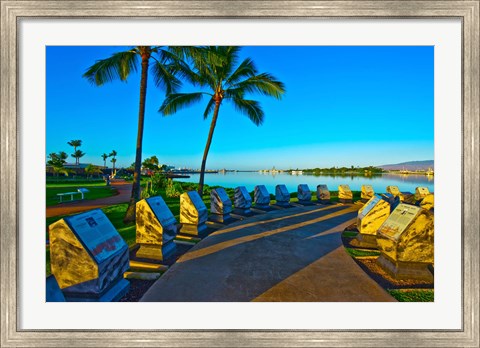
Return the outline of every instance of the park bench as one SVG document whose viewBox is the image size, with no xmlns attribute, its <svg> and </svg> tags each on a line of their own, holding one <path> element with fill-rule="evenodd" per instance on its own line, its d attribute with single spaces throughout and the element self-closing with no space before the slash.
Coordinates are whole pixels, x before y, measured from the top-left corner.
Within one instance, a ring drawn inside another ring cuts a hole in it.
<svg viewBox="0 0 480 348">
<path fill-rule="evenodd" d="M 63 201 L 63 197 L 66 196 L 70 196 L 70 201 L 73 201 L 74 199 L 74 195 L 79 194 L 81 195 L 81 198 L 79 199 L 83 200 L 84 198 L 84 194 L 88 192 L 89 192 L 89 190 L 85 188 L 79 188 L 78 190 L 74 192 L 58 193 L 57 195 L 59 198 L 59 202 L 62 203 Z"/>
</svg>

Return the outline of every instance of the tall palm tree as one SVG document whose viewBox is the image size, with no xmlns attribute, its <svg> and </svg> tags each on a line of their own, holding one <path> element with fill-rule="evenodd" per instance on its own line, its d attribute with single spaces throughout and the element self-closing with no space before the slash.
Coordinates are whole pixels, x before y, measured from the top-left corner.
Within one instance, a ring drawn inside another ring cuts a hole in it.
<svg viewBox="0 0 480 348">
<path fill-rule="evenodd" d="M 110 161 L 112 162 L 112 178 L 115 173 L 115 164 L 117 160 L 116 158 L 112 158 Z"/>
<path fill-rule="evenodd" d="M 80 150 L 76 150 L 73 154 L 71 154 L 72 157 L 76 159 L 76 165 L 79 165 L 80 163 L 79 161 L 81 157 L 82 157 L 86 154 Z"/>
<path fill-rule="evenodd" d="M 112 165 L 113 163 L 112 170 L 112 175 L 114 174 L 115 170 L 116 157 L 117 153 L 116 150 L 112 150 L 112 152 L 108 155 L 114 158 L 111 159 Z"/>
<path fill-rule="evenodd" d="M 80 147 L 82 144 L 82 140 L 72 140 L 66 143 L 74 148 L 74 152 L 78 151 L 77 150 L 77 147 Z M 75 164 L 77 165 L 79 164 L 79 160 L 77 157 L 76 160 Z M 75 158 L 76 157 L 72 155 L 72 157 L 73 157 Z"/>
<path fill-rule="evenodd" d="M 111 157 L 105 153 L 101 155 L 101 156 L 104 161 L 104 167 L 106 170 L 106 159 L 109 157 Z"/>
<path fill-rule="evenodd" d="M 180 109 L 202 100 L 204 96 L 208 96 L 208 102 L 203 115 L 205 120 L 213 111 L 213 115 L 201 165 L 200 178 L 198 191 L 201 196 L 203 194 L 204 178 L 207 158 L 220 109 L 223 100 L 229 100 L 238 112 L 244 114 L 257 126 L 262 125 L 264 118 L 264 113 L 258 101 L 245 98 L 248 93 L 255 93 L 280 99 L 285 91 L 284 84 L 268 73 L 258 73 L 253 61 L 249 58 L 245 59 L 238 65 L 240 47 L 234 46 L 209 46 L 193 52 L 189 56 L 192 69 L 186 70 L 182 67 L 183 76 L 193 84 L 202 87 L 201 91 L 190 93 L 170 93 L 164 101 L 159 110 L 164 116 L 175 114 Z"/>
<path fill-rule="evenodd" d="M 180 81 L 174 75 L 169 65 L 171 61 L 175 56 L 165 48 L 154 46 L 136 46 L 121 52 L 115 53 L 110 57 L 105 59 L 99 60 L 88 69 L 83 76 L 89 80 L 92 84 L 99 86 L 118 79 L 122 81 L 126 81 L 130 74 L 137 71 L 139 63 L 141 68 L 138 121 L 134 175 L 130 202 L 124 220 L 125 223 L 131 222 L 135 221 L 135 208 L 136 202 L 140 200 L 140 194 L 141 164 L 143 135 L 148 74 L 149 66 L 153 75 L 155 85 L 163 87 L 167 93 L 174 92 L 180 85 Z M 154 63 L 150 66 L 151 60 Z"/>
</svg>

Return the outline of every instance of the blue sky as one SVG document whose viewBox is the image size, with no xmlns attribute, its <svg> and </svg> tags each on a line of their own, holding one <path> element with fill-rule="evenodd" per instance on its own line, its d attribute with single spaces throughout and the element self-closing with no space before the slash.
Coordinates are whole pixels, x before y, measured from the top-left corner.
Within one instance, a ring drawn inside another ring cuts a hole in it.
<svg viewBox="0 0 480 348">
<path fill-rule="evenodd" d="M 286 85 L 286 94 L 281 100 L 255 95 L 252 99 L 259 100 L 265 112 L 265 121 L 259 128 L 225 101 L 222 105 L 207 163 L 207 168 L 216 169 L 311 168 L 317 167 L 378 165 L 434 158 L 434 48 L 430 46 L 355 47 L 329 46 L 244 46 L 241 51 L 241 58 L 249 57 L 254 60 L 259 71 L 271 73 Z M 128 47 L 48 46 L 46 50 L 47 56 L 46 84 L 47 98 L 46 123 L 46 154 L 59 151 L 74 152 L 67 142 L 73 139 L 80 139 L 84 142 L 80 149 L 86 153 L 80 162 L 103 165 L 102 154 L 117 150 L 117 167 L 127 166 L 134 162 L 137 129 L 140 73 L 133 73 L 126 83 L 117 81 L 97 88 L 81 76 L 96 60 L 105 58 Z M 178 112 L 174 116 L 163 117 L 158 111 L 165 94 L 149 80 L 147 94 L 143 151 L 143 158 L 156 155 L 163 164 L 199 169 L 211 119 L 203 120 L 203 113 L 207 100 Z M 187 84 L 183 90 L 191 91 Z"/>
</svg>

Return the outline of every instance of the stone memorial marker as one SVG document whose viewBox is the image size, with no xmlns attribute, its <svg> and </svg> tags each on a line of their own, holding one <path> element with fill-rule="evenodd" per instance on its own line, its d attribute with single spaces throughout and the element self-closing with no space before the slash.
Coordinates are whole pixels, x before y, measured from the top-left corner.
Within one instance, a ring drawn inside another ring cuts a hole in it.
<svg viewBox="0 0 480 348">
<path fill-rule="evenodd" d="M 338 193 L 339 201 L 342 203 L 353 203 L 353 194 L 349 186 L 350 185 L 339 185 L 338 188 Z"/>
<path fill-rule="evenodd" d="M 299 184 L 297 190 L 297 196 L 299 203 L 304 204 L 306 204 L 311 203 L 311 199 L 312 197 L 311 192 L 307 184 Z"/>
<path fill-rule="evenodd" d="M 424 209 L 429 210 L 433 210 L 434 206 L 434 194 L 429 194 L 423 198 L 420 203 L 419 206 Z"/>
<path fill-rule="evenodd" d="M 422 280 L 433 281 L 433 276 L 428 267 L 433 264 L 434 258 L 434 221 L 433 214 L 428 211 L 417 206 L 401 203 L 397 207 L 380 227 L 377 232 L 377 244 L 381 254 L 377 262 L 385 271 L 397 279 L 418 279 Z"/>
<path fill-rule="evenodd" d="M 256 185 L 254 191 L 254 197 L 255 207 L 260 209 L 264 209 L 269 208 L 270 202 L 270 195 L 268 191 L 264 185 Z"/>
<path fill-rule="evenodd" d="M 368 247 L 375 248 L 377 247 L 376 236 L 378 228 L 383 224 L 390 214 L 390 203 L 379 195 L 375 194 L 358 212 L 357 219 L 357 227 L 359 232 L 356 238 L 358 241 L 360 247 Z"/>
<path fill-rule="evenodd" d="M 180 233 L 201 237 L 203 238 L 206 234 L 207 230 L 206 222 L 208 218 L 208 210 L 206 206 L 197 191 L 189 191 L 181 194 L 180 199 L 180 220 L 181 226 Z"/>
<path fill-rule="evenodd" d="M 398 186 L 393 186 L 394 185 L 390 186 L 386 186 L 388 187 L 386 189 L 387 193 L 391 194 L 395 197 L 399 197 L 400 201 L 403 202 L 403 195 L 399 190 Z"/>
<path fill-rule="evenodd" d="M 177 233 L 176 219 L 161 196 L 156 196 L 141 200 L 136 203 L 136 241 L 140 246 L 136 253 L 136 257 L 163 261 L 172 255 L 176 250 L 176 245 L 173 241 Z"/>
<path fill-rule="evenodd" d="M 222 223 L 226 222 L 231 219 L 230 213 L 232 212 L 232 203 L 226 192 L 224 188 L 217 188 L 211 190 L 210 198 L 211 200 L 211 213 L 210 220 Z"/>
<path fill-rule="evenodd" d="M 283 184 L 278 184 L 280 185 L 276 185 L 275 190 L 276 201 L 276 205 L 285 207 L 290 206 L 289 201 L 290 203 L 290 195 L 285 185 Z"/>
<path fill-rule="evenodd" d="M 400 198 L 399 196 L 395 196 L 389 193 L 385 193 L 380 195 L 382 198 L 390 204 L 390 212 L 391 212 L 401 203 Z"/>
<path fill-rule="evenodd" d="M 245 214 L 250 214 L 251 212 L 252 200 L 250 195 L 245 186 L 240 186 L 236 188 L 235 187 L 234 202 L 235 209 L 240 211 L 240 213 Z"/>
<path fill-rule="evenodd" d="M 361 188 L 361 199 L 364 203 L 371 199 L 374 195 L 375 194 L 372 186 L 370 185 L 362 185 Z"/>
<path fill-rule="evenodd" d="M 330 203 L 330 193 L 328 189 L 327 185 L 319 184 L 321 185 L 317 185 L 317 189 L 316 193 L 317 199 L 318 202 L 324 204 Z"/>
<path fill-rule="evenodd" d="M 417 187 L 415 191 L 415 201 L 419 201 L 426 197 L 426 196 L 430 194 L 428 188 L 424 187 Z"/>
<path fill-rule="evenodd" d="M 97 301 L 106 302 L 119 300 L 127 291 L 130 285 L 128 281 L 123 279 L 123 274 L 129 267 L 129 251 L 127 245 L 105 214 L 99 208 L 85 213 L 65 217 L 49 226 L 50 244 L 51 270 L 67 301 Z"/>
</svg>

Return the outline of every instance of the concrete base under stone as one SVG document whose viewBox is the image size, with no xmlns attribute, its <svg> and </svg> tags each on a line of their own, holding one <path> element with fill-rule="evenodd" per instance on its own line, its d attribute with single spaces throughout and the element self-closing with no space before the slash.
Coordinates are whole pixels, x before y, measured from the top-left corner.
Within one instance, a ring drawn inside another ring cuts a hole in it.
<svg viewBox="0 0 480 348">
<path fill-rule="evenodd" d="M 115 302 L 121 299 L 128 291 L 130 287 L 130 282 L 124 279 L 120 279 L 120 280 L 114 283 L 109 289 L 104 292 L 98 297 L 91 297 L 81 294 L 77 295 L 73 293 L 66 294 L 65 298 L 67 302 Z"/>
<path fill-rule="evenodd" d="M 173 254 L 176 250 L 176 244 L 171 241 L 166 244 L 162 245 L 141 244 L 136 254 L 136 258 L 150 259 L 162 261 L 166 259 Z"/>
<path fill-rule="evenodd" d="M 353 202 L 353 200 L 351 199 L 339 199 L 339 202 L 345 204 L 352 204 Z"/>
<path fill-rule="evenodd" d="M 383 270 L 396 279 L 401 280 L 415 279 L 416 280 L 423 280 L 433 282 L 434 277 L 430 270 L 431 264 L 426 263 L 410 262 L 406 262 L 394 261 L 389 258 L 383 254 L 376 260 Z"/>
<path fill-rule="evenodd" d="M 209 220 L 214 222 L 223 223 L 227 223 L 233 221 L 233 219 L 230 214 L 212 214 L 209 216 Z"/>
<path fill-rule="evenodd" d="M 203 238 L 207 235 L 207 227 L 204 223 L 200 225 L 183 223 L 180 228 L 179 231 L 180 234 L 188 235 Z"/>
<path fill-rule="evenodd" d="M 357 242 L 356 245 L 360 247 L 367 248 L 375 248 L 375 250 L 378 246 L 376 240 L 376 235 L 358 233 L 356 237 Z"/>
<path fill-rule="evenodd" d="M 316 203 L 319 204 L 325 205 L 327 204 L 331 204 L 331 201 L 329 200 L 317 200 Z"/>
</svg>

